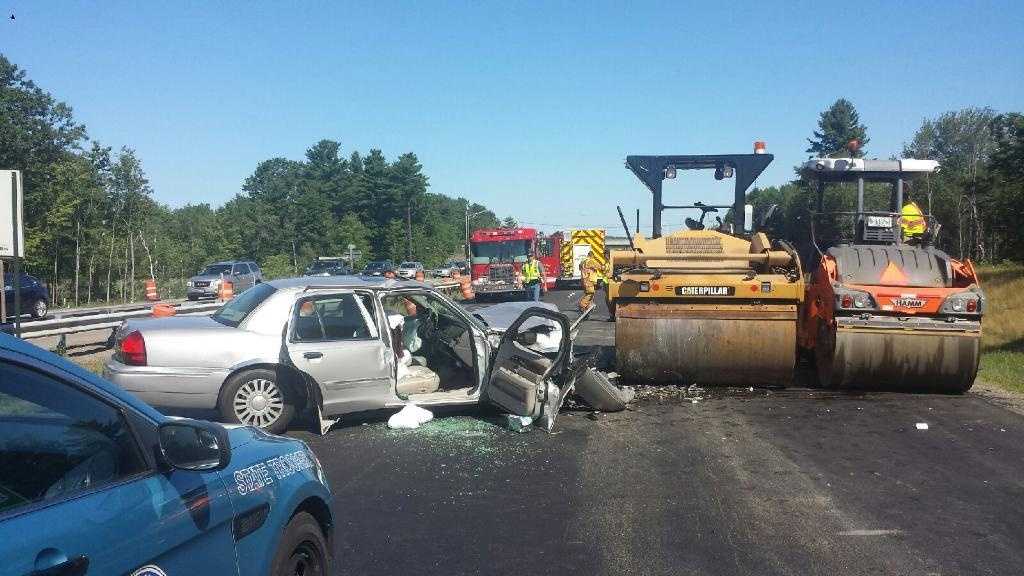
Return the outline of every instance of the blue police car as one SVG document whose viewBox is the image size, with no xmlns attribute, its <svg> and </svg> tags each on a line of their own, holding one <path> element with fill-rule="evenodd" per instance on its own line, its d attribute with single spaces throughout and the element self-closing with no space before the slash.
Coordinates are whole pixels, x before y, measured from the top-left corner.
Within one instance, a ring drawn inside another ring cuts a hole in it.
<svg viewBox="0 0 1024 576">
<path fill-rule="evenodd" d="M 0 336 L 0 574 L 69 576 L 96 575 L 168 576 L 183 575 L 329 575 L 333 518 L 330 493 L 320 464 L 304 443 L 246 427 L 229 428 L 213 423 L 166 417 L 117 387 L 63 359 L 10 336 Z"/>
</svg>

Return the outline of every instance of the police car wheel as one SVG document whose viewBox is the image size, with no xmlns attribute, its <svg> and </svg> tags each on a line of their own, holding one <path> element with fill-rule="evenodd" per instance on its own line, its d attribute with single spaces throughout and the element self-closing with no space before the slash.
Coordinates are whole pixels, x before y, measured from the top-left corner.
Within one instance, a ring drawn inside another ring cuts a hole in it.
<svg viewBox="0 0 1024 576">
<path fill-rule="evenodd" d="M 271 576 L 324 576 L 330 574 L 328 546 L 319 525 L 311 515 L 305 512 L 300 512 L 293 517 L 285 528 L 272 565 Z"/>
<path fill-rule="evenodd" d="M 290 390 L 279 382 L 279 377 L 275 371 L 266 369 L 254 369 L 237 374 L 229 379 L 222 390 L 218 407 L 221 417 L 225 422 L 252 426 L 260 428 L 272 433 L 280 433 L 285 431 L 295 413 L 294 401 Z"/>
</svg>

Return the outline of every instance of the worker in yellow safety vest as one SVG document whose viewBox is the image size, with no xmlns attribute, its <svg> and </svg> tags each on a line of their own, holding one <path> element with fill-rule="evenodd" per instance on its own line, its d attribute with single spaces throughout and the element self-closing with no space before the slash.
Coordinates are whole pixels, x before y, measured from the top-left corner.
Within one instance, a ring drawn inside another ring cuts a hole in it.
<svg viewBox="0 0 1024 576">
<path fill-rule="evenodd" d="M 528 256 L 528 260 L 522 267 L 521 272 L 523 280 L 523 284 L 527 291 L 529 297 L 534 301 L 541 301 L 541 291 L 546 291 L 546 274 L 543 266 L 537 259 L 535 254 L 531 253 Z"/>
<path fill-rule="evenodd" d="M 591 251 L 580 265 L 581 276 L 584 294 L 579 303 L 579 308 L 581 312 L 585 311 L 592 304 L 599 280 L 603 280 L 602 266 Z"/>
<path fill-rule="evenodd" d="M 911 201 L 902 206 L 901 227 L 904 240 L 921 237 L 926 232 L 926 221 L 923 213 L 919 207 L 915 202 Z"/>
</svg>

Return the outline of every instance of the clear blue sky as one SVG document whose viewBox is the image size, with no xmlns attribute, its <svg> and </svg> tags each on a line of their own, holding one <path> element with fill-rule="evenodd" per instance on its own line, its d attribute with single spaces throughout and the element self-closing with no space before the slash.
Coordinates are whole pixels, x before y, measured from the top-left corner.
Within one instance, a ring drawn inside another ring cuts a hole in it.
<svg viewBox="0 0 1024 576">
<path fill-rule="evenodd" d="M 0 50 L 43 87 L 71 105 L 92 136 L 106 145 L 133 147 L 139 152 L 158 199 L 174 206 L 201 201 L 219 205 L 235 194 L 259 161 L 276 156 L 300 159 L 305 149 L 323 137 L 341 141 L 346 153 L 378 146 L 390 158 L 411 150 L 423 161 L 433 192 L 467 197 L 524 222 L 560 227 L 616 224 L 615 205 L 642 209 L 646 225 L 650 195 L 622 166 L 625 155 L 748 152 L 754 140 L 765 140 L 777 159 L 757 183 L 764 185 L 786 182 L 803 153 L 819 112 L 840 96 L 853 100 L 870 132 L 869 155 L 885 157 L 898 152 L 924 118 L 966 106 L 989 106 L 999 111 L 1024 110 L 1024 2 L 809 2 L 805 4 L 767 2 L 565 3 L 484 2 L 323 4 L 261 3 L 82 3 L 6 0 L 17 19 L 0 21 Z M 675 199 L 725 201 L 729 194 L 708 175 L 699 180 L 689 178 L 669 188 Z"/>
</svg>

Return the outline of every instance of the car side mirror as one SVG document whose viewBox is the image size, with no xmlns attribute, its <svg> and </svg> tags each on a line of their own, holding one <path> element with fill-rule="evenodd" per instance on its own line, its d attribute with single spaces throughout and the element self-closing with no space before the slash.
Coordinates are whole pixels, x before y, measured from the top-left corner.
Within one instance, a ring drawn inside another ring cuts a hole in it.
<svg viewBox="0 0 1024 576">
<path fill-rule="evenodd" d="M 166 463 L 177 469 L 196 471 L 211 471 L 223 469 L 230 463 L 231 453 L 227 430 L 221 426 L 213 423 L 195 420 L 177 419 L 162 423 L 158 428 L 160 449 Z"/>
</svg>

